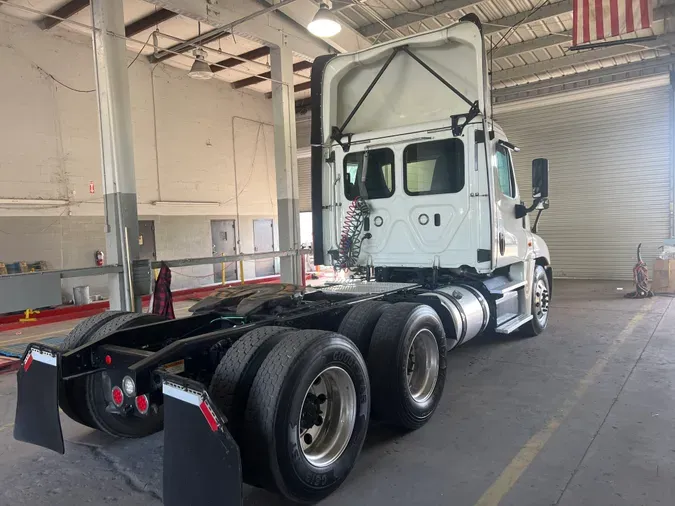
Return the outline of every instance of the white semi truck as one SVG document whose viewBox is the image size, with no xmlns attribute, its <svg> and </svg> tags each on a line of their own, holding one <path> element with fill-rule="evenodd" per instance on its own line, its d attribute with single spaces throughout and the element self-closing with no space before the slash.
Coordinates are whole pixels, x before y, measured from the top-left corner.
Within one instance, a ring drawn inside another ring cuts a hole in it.
<svg viewBox="0 0 675 506">
<path fill-rule="evenodd" d="M 312 166 L 315 262 L 363 272 L 378 281 L 418 282 L 441 290 L 432 295 L 451 311 L 455 337 L 449 347 L 465 342 L 487 328 L 506 334 L 518 329 L 536 335 L 545 329 L 552 282 L 549 252 L 543 240 L 531 231 L 528 212 L 548 208 L 548 161 L 533 159 L 533 205 L 526 209 L 516 183 L 511 152 L 516 149 L 492 118 L 483 38 L 478 20 L 472 17 L 446 28 L 389 42 L 355 53 L 320 58 L 313 69 Z M 462 283 L 467 280 L 483 284 L 483 295 L 468 293 Z"/>
<path fill-rule="evenodd" d="M 15 438 L 64 453 L 59 409 L 80 423 L 119 437 L 142 437 L 164 429 L 164 505 L 173 506 L 192 504 L 241 505 L 243 482 L 274 491 L 297 503 L 313 503 L 327 496 L 343 483 L 360 454 L 371 418 L 407 430 L 419 429 L 430 420 L 445 391 L 446 352 L 483 332 L 539 334 L 547 327 L 552 284 L 551 262 L 545 242 L 531 231 L 528 213 L 548 207 L 548 161 L 533 160 L 533 202 L 529 207 L 522 203 L 514 175 L 511 153 L 515 148 L 491 117 L 482 30 L 477 18 L 470 17 L 443 29 L 393 41 L 355 53 L 318 58 L 312 69 L 312 180 L 315 262 L 349 270 L 356 278 L 347 283 L 312 290 L 290 284 L 228 287 L 194 306 L 192 317 L 168 321 L 156 315 L 115 312 L 100 313 L 76 325 L 60 348 L 31 342 L 19 368 Z"/>
</svg>

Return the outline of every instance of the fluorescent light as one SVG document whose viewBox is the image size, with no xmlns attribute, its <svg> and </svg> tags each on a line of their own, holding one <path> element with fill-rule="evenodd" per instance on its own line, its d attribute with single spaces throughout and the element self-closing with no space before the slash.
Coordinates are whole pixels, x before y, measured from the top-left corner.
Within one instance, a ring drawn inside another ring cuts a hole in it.
<svg viewBox="0 0 675 506">
<path fill-rule="evenodd" d="M 0 198 L 0 204 L 5 205 L 30 205 L 41 206 L 48 205 L 52 206 L 57 205 L 65 205 L 69 204 L 69 200 L 42 199 L 34 199 L 12 198 Z"/>
<path fill-rule="evenodd" d="M 341 25 L 334 15 L 325 4 L 321 4 L 319 10 L 307 27 L 312 34 L 318 37 L 326 38 L 333 37 L 341 31 Z"/>
<path fill-rule="evenodd" d="M 220 202 L 208 201 L 154 201 L 151 205 L 160 206 L 212 206 L 217 207 L 215 206 L 220 206 Z"/>
<path fill-rule="evenodd" d="M 213 78 L 214 75 L 211 69 L 209 64 L 205 60 L 207 54 L 204 50 L 197 48 L 194 52 L 195 59 L 192 66 L 190 71 L 188 73 L 188 77 L 199 80 L 207 80 Z"/>
</svg>

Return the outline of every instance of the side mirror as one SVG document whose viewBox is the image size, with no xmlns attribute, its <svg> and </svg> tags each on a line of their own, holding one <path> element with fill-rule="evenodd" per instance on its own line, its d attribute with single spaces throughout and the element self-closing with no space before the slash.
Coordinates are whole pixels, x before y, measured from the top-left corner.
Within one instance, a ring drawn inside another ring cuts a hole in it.
<svg viewBox="0 0 675 506">
<path fill-rule="evenodd" d="M 548 182 L 549 167 L 548 160 L 544 158 L 539 158 L 532 161 L 532 195 L 534 199 L 538 199 L 540 200 L 547 199 L 549 195 Z"/>
</svg>

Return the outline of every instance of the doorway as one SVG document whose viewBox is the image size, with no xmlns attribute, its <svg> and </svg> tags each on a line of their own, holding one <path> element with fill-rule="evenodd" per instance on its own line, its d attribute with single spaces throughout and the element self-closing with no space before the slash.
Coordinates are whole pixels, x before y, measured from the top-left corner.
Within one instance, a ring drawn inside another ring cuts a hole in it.
<svg viewBox="0 0 675 506">
<path fill-rule="evenodd" d="M 139 259 L 155 261 L 156 257 L 155 229 L 153 220 L 142 220 L 138 222 L 139 230 Z"/>
<path fill-rule="evenodd" d="M 225 255 L 229 256 L 237 254 L 236 253 L 235 220 L 211 220 L 212 246 L 212 252 L 213 256 L 221 256 Z M 214 264 L 214 283 L 221 283 L 224 277 L 226 281 L 231 281 L 237 279 L 237 261 L 225 263 L 225 271 L 223 274 L 223 265 L 220 263 Z"/>
<path fill-rule="evenodd" d="M 257 219 L 253 221 L 254 233 L 254 252 L 258 253 L 274 251 L 274 232 L 272 219 Z M 255 260 L 255 273 L 256 277 L 275 275 L 275 258 L 264 259 Z"/>
</svg>

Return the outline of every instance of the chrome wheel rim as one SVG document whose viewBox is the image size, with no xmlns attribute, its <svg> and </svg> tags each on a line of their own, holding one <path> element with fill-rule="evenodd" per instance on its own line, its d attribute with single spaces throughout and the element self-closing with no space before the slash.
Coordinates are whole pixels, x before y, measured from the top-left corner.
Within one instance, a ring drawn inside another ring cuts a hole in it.
<svg viewBox="0 0 675 506">
<path fill-rule="evenodd" d="M 436 338 L 430 330 L 426 329 L 422 329 L 415 336 L 412 341 L 408 352 L 407 367 L 408 390 L 412 398 L 416 403 L 421 404 L 427 401 L 432 395 L 438 379 L 439 371 L 439 350 Z"/>
<path fill-rule="evenodd" d="M 534 300 L 535 304 L 534 316 L 540 324 L 541 326 L 545 326 L 547 322 L 548 316 L 550 296 L 549 297 L 548 284 L 543 279 L 539 279 L 535 286 Z"/>
<path fill-rule="evenodd" d="M 306 392 L 301 411 L 298 426 L 298 433 L 302 451 L 306 459 L 313 465 L 317 467 L 326 467 L 335 462 L 345 450 L 351 438 L 356 419 L 357 401 L 356 391 L 353 381 L 345 369 L 337 366 L 331 366 L 322 371 L 314 380 Z"/>
</svg>

